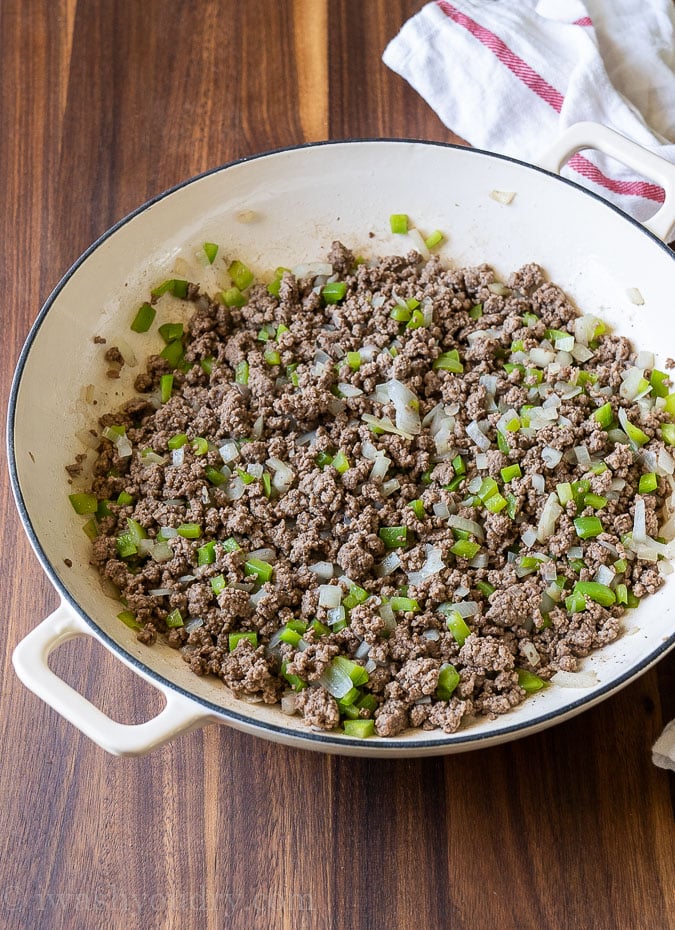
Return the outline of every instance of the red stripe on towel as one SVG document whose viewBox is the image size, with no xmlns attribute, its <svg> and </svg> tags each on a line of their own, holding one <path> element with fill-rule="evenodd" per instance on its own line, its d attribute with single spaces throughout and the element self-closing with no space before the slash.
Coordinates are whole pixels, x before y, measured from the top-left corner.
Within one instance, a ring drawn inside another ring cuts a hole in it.
<svg viewBox="0 0 675 930">
<path fill-rule="evenodd" d="M 564 96 L 541 75 L 509 48 L 499 36 L 458 10 L 446 0 L 437 0 L 437 5 L 447 17 L 465 29 L 478 41 L 494 54 L 496 58 L 526 86 L 560 114 L 564 101 Z M 652 183 L 640 181 L 620 181 L 607 177 L 588 159 L 578 153 L 569 160 L 569 167 L 585 178 L 615 194 L 640 197 L 661 203 L 666 198 L 663 189 Z M 577 21 L 577 25 L 592 25 L 590 18 L 584 18 Z"/>
</svg>

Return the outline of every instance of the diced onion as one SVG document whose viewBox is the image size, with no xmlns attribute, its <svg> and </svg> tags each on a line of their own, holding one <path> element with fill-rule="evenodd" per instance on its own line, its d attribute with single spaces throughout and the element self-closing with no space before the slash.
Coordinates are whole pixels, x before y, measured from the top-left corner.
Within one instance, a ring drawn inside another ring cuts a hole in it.
<svg viewBox="0 0 675 930">
<path fill-rule="evenodd" d="M 598 326 L 601 322 L 598 318 L 589 314 L 575 318 L 574 325 L 574 334 L 576 342 L 586 346 L 592 340 Z"/>
<path fill-rule="evenodd" d="M 286 715 L 291 716 L 296 713 L 297 694 L 292 691 L 282 695 L 281 700 L 281 711 Z"/>
<path fill-rule="evenodd" d="M 551 493 L 548 498 L 541 513 L 537 530 L 537 537 L 540 541 L 544 541 L 550 537 L 554 533 L 557 520 L 563 512 L 562 508 L 555 493 Z"/>
<path fill-rule="evenodd" d="M 266 592 L 263 586 L 256 592 L 252 593 L 249 597 L 249 601 L 252 607 L 257 607 L 259 603 L 266 594 Z"/>
<path fill-rule="evenodd" d="M 636 357 L 636 367 L 643 369 L 651 369 L 654 367 L 655 359 L 653 352 L 645 351 L 640 351 Z"/>
<path fill-rule="evenodd" d="M 239 449 L 236 442 L 227 439 L 218 450 L 222 460 L 226 465 L 240 457 L 239 456 Z"/>
<path fill-rule="evenodd" d="M 426 543 L 425 550 L 426 559 L 424 563 L 419 570 L 407 573 L 408 581 L 412 584 L 416 585 L 420 584 L 429 577 L 436 574 L 444 569 L 445 565 L 442 558 L 441 550 Z"/>
<path fill-rule="evenodd" d="M 492 282 L 487 285 L 489 291 L 493 294 L 504 297 L 510 296 L 511 292 L 511 289 L 507 287 L 504 283 L 500 282 Z"/>
<path fill-rule="evenodd" d="M 592 687 L 598 683 L 598 679 L 597 674 L 593 671 L 570 672 L 559 670 L 550 678 L 551 682 L 562 687 L 571 688 L 588 688 Z"/>
<path fill-rule="evenodd" d="M 115 442 L 117 454 L 121 458 L 127 458 L 131 456 L 133 450 L 132 445 L 126 435 L 120 435 Z"/>
<path fill-rule="evenodd" d="M 520 644 L 520 650 L 529 663 L 535 667 L 540 664 L 541 658 L 534 644 L 529 640 L 523 640 Z"/>
<path fill-rule="evenodd" d="M 315 563 L 308 565 L 308 570 L 317 575 L 318 579 L 327 580 L 333 577 L 334 573 L 334 564 L 328 561 L 320 561 Z"/>
<path fill-rule="evenodd" d="M 638 496 L 635 499 L 635 504 L 633 528 L 633 540 L 636 542 L 643 542 L 646 538 L 646 511 L 644 499 Z"/>
<path fill-rule="evenodd" d="M 608 566 L 604 565 L 600 565 L 596 572 L 593 580 L 606 586 L 610 586 L 616 574 L 614 570 Z"/>
<path fill-rule="evenodd" d="M 473 601 L 461 601 L 453 604 L 447 603 L 449 604 L 439 605 L 445 609 L 446 607 L 455 611 L 465 618 L 478 614 L 479 610 L 479 606 L 477 602 Z"/>
<path fill-rule="evenodd" d="M 471 421 L 466 427 L 466 433 L 469 437 L 481 450 L 486 451 L 490 448 L 491 444 L 490 441 L 480 428 L 476 421 Z"/>
<path fill-rule="evenodd" d="M 549 582 L 554 582 L 557 577 L 557 569 L 555 561 L 550 560 L 541 563 L 540 568 L 540 574 L 543 580 Z"/>
<path fill-rule="evenodd" d="M 361 445 L 361 452 L 364 458 L 373 462 L 381 453 L 373 443 L 366 439 Z"/>
<path fill-rule="evenodd" d="M 331 626 L 340 622 L 345 619 L 346 611 L 344 606 L 341 605 L 337 607 L 328 609 L 326 615 L 327 623 Z"/>
<path fill-rule="evenodd" d="M 274 457 L 271 457 L 266 460 L 266 463 L 273 472 L 272 485 L 275 489 L 282 493 L 288 489 L 292 483 L 294 478 L 294 473 L 288 464 Z"/>
<path fill-rule="evenodd" d="M 312 277 L 320 275 L 331 276 L 333 273 L 333 267 L 331 263 L 318 261 L 307 263 L 299 264 L 292 268 L 292 274 L 297 278 L 303 278 Z"/>
<path fill-rule="evenodd" d="M 627 296 L 632 303 L 639 306 L 644 305 L 645 301 L 643 296 L 638 288 L 634 287 L 629 287 L 626 291 Z"/>
<path fill-rule="evenodd" d="M 363 394 L 362 390 L 354 385 L 344 382 L 338 382 L 337 388 L 345 398 L 357 397 Z"/>
<path fill-rule="evenodd" d="M 403 431 L 412 435 L 420 434 L 421 428 L 420 416 L 417 407 L 419 403 L 416 395 L 401 382 L 393 378 L 387 384 L 389 398 L 394 405 L 396 412 L 396 426 Z"/>
<path fill-rule="evenodd" d="M 531 476 L 531 483 L 534 490 L 539 493 L 544 493 L 545 489 L 545 479 L 543 475 L 538 473 L 532 473 Z"/>
<path fill-rule="evenodd" d="M 173 558 L 173 553 L 168 543 L 164 540 L 159 540 L 154 543 L 151 553 L 153 560 L 160 563 L 162 562 L 166 562 Z"/>
<path fill-rule="evenodd" d="M 379 418 L 371 414 L 362 414 L 361 419 L 369 425 L 380 429 L 386 432 L 398 435 L 406 439 L 413 439 L 413 434 L 406 432 L 394 425 L 388 417 Z"/>
<path fill-rule="evenodd" d="M 249 557 L 252 557 L 268 563 L 273 562 L 276 558 L 276 553 L 274 549 L 267 547 L 266 547 L 253 550 L 249 553 Z"/>
<path fill-rule="evenodd" d="M 661 474 L 672 475 L 675 471 L 675 461 L 665 448 L 659 450 L 657 458 L 656 469 L 660 475 Z"/>
<path fill-rule="evenodd" d="M 492 190 L 490 193 L 490 197 L 501 204 L 505 205 L 509 205 L 513 200 L 516 195 L 516 192 L 508 191 Z"/>
<path fill-rule="evenodd" d="M 408 228 L 408 234 L 419 254 L 426 260 L 430 258 L 430 252 L 420 231 L 413 227 Z"/>
<path fill-rule="evenodd" d="M 172 465 L 177 466 L 181 466 L 184 464 L 185 450 L 183 446 L 182 447 L 172 450 Z"/>
<path fill-rule="evenodd" d="M 378 577 L 385 577 L 391 574 L 399 568 L 401 564 L 400 558 L 396 552 L 389 552 L 379 564 L 376 569 L 376 573 Z"/>
<path fill-rule="evenodd" d="M 475 456 L 475 460 L 476 468 L 480 471 L 485 470 L 489 468 L 489 461 L 488 457 L 486 453 L 479 453 Z"/>
<path fill-rule="evenodd" d="M 537 531 L 531 528 L 527 528 L 522 534 L 521 538 L 523 543 L 526 547 L 530 548 L 535 545 L 536 542 L 539 541 Z"/>
<path fill-rule="evenodd" d="M 574 447 L 574 451 L 578 464 L 584 468 L 590 468 L 592 460 L 588 449 L 584 443 L 582 445 Z"/>
<path fill-rule="evenodd" d="M 644 377 L 644 373 L 642 369 L 633 366 L 627 370 L 623 376 L 622 383 L 619 388 L 619 393 L 622 398 L 631 401 L 635 399 L 639 392 L 640 388 L 640 384 Z"/>
<path fill-rule="evenodd" d="M 393 478 L 384 482 L 381 487 L 381 491 L 382 495 L 386 497 L 392 495 L 396 491 L 400 489 L 400 483 L 397 478 Z"/>
<path fill-rule="evenodd" d="M 371 648 L 371 644 L 364 640 L 360 643 L 353 656 L 357 659 L 363 659 L 368 657 Z"/>
<path fill-rule="evenodd" d="M 345 696 L 353 687 L 352 680 L 350 676 L 341 666 L 331 663 L 326 668 L 319 678 L 319 683 L 334 697 L 338 699 Z"/>
<path fill-rule="evenodd" d="M 542 449 L 542 462 L 549 468 L 554 468 L 558 465 L 562 458 L 562 452 L 551 447 L 547 446 Z"/>
<path fill-rule="evenodd" d="M 238 500 L 245 494 L 245 484 L 239 475 L 235 475 L 226 482 L 224 486 L 224 492 L 228 500 Z"/>
<path fill-rule="evenodd" d="M 583 363 L 591 359 L 594 354 L 587 346 L 575 342 L 575 344 L 571 352 L 572 357 L 577 361 Z"/>
<path fill-rule="evenodd" d="M 383 453 L 378 453 L 374 460 L 370 475 L 370 480 L 380 480 L 385 477 L 392 461 Z"/>
<path fill-rule="evenodd" d="M 459 516 L 455 514 L 451 514 L 448 518 L 448 526 L 463 531 L 468 532 L 473 535 L 479 540 L 483 540 L 484 534 L 482 526 L 478 523 L 472 520 Z M 480 487 L 481 480 L 479 477 L 478 481 Z"/>
<path fill-rule="evenodd" d="M 342 597 L 342 591 L 338 585 L 319 585 L 318 589 L 319 599 L 319 606 L 330 609 L 337 608 L 340 604 Z"/>
<path fill-rule="evenodd" d="M 115 340 L 120 353 L 126 365 L 130 367 L 135 367 L 137 364 L 137 358 L 130 344 L 123 338 L 117 337 Z"/>
<path fill-rule="evenodd" d="M 433 511 L 435 516 L 441 519 L 448 519 L 450 513 L 447 502 L 443 501 L 439 501 L 433 505 Z"/>
<path fill-rule="evenodd" d="M 543 368 L 555 361 L 555 353 L 552 351 L 535 347 L 529 351 L 529 358 L 534 365 Z"/>
</svg>

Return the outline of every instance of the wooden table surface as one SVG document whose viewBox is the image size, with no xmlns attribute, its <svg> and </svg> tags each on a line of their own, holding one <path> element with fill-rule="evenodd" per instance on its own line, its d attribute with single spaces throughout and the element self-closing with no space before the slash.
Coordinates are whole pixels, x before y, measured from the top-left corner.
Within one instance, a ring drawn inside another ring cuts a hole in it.
<svg viewBox="0 0 675 930">
<path fill-rule="evenodd" d="M 675 928 L 675 871 L 672 776 L 652 766 L 649 747 L 675 710 L 675 654 L 603 705 L 547 732 L 497 748 L 423 761 L 356 761 L 287 749 L 217 726 L 191 733 L 143 758 L 112 758 L 94 745 L 18 683 L 9 659 L 14 645 L 59 602 L 22 532 L 3 466 L 0 520 L 3 536 L 0 594 L 5 625 L 1 713 L 0 928 L 192 928 L 358 930 L 362 928 L 498 928 L 502 930 Z M 183 179 L 240 156 L 308 140 L 384 135 L 458 141 L 415 93 L 381 63 L 382 49 L 422 0 L 211 0 L 189 3 L 178 0 L 1 0 L 0 5 L 0 238 L 0 288 L 4 354 L 0 378 L 7 398 L 14 361 L 39 308 L 64 271 L 93 240 L 134 207 Z M 136 723 L 159 711 L 161 699 L 97 644 L 80 641 L 63 646 L 51 661 L 58 673 L 110 714 Z"/>
</svg>

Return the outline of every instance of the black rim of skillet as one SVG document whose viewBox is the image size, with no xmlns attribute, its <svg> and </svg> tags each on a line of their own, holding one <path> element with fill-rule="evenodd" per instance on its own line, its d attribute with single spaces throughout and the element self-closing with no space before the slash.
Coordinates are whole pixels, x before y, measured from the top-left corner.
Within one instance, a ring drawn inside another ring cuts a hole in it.
<svg viewBox="0 0 675 930">
<path fill-rule="evenodd" d="M 118 221 L 91 244 L 66 272 L 50 294 L 32 326 L 19 356 L 10 392 L 7 425 L 7 449 L 10 479 L 16 505 L 28 538 L 43 568 L 56 590 L 99 639 L 133 668 L 163 687 L 167 687 L 203 707 L 205 711 L 261 736 L 285 738 L 305 743 L 307 748 L 321 749 L 330 747 L 360 750 L 360 755 L 377 754 L 386 749 L 397 750 L 401 756 L 418 750 L 426 754 L 441 753 L 454 747 L 475 748 L 498 741 L 503 742 L 546 727 L 575 715 L 586 706 L 594 705 L 633 680 L 675 645 L 675 631 L 639 663 L 631 666 L 622 674 L 602 687 L 559 708 L 528 721 L 508 724 L 509 714 L 504 715 L 505 723 L 488 734 L 481 733 L 479 725 L 436 739 L 392 738 L 358 739 L 334 732 L 320 733 L 309 729 L 305 731 L 257 720 L 214 703 L 165 678 L 119 645 L 88 615 L 61 580 L 43 548 L 30 519 L 20 486 L 14 450 L 15 420 L 17 397 L 24 369 L 33 343 L 48 312 L 69 280 L 97 248 L 129 222 L 155 204 L 191 184 L 234 166 L 291 151 L 347 144 L 386 144 L 415 145 L 460 151 L 465 154 L 510 162 L 547 176 L 596 200 L 622 220 L 638 229 L 674 260 L 675 255 L 669 247 L 640 223 L 597 194 L 569 179 L 519 159 L 479 149 L 471 149 L 449 143 L 403 138 L 348 138 L 283 147 L 240 158 L 194 176 L 155 196 Z"/>
</svg>

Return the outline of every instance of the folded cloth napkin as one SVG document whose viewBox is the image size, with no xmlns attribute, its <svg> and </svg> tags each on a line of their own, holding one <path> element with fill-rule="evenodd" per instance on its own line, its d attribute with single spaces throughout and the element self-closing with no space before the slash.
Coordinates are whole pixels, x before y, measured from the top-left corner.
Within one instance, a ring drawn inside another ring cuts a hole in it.
<svg viewBox="0 0 675 930">
<path fill-rule="evenodd" d="M 654 763 L 658 766 L 675 771 L 675 719 L 665 726 L 663 732 L 652 748 L 652 758 Z"/>
<path fill-rule="evenodd" d="M 439 0 L 427 4 L 403 26 L 384 52 L 383 61 L 403 77 L 424 97 L 446 125 L 474 146 L 534 162 L 572 124 L 586 119 L 604 124 L 675 163 L 675 4 L 667 0 L 555 0 Z M 612 159 L 594 152 L 575 155 L 563 173 L 614 203 L 638 220 L 645 220 L 657 210 L 664 197 L 662 189 Z"/>
<path fill-rule="evenodd" d="M 584 0 L 439 0 L 427 4 L 403 26 L 384 52 L 383 61 L 403 77 L 421 94 L 447 126 L 474 146 L 534 162 L 572 124 L 586 119 L 604 124 L 675 163 L 675 6 L 671 0 Z M 664 197 L 662 189 L 614 160 L 594 152 L 575 155 L 562 172 L 620 207 L 640 221 L 655 213 Z M 668 725 L 652 749 L 655 764 L 675 771 L 675 720 Z"/>
</svg>

